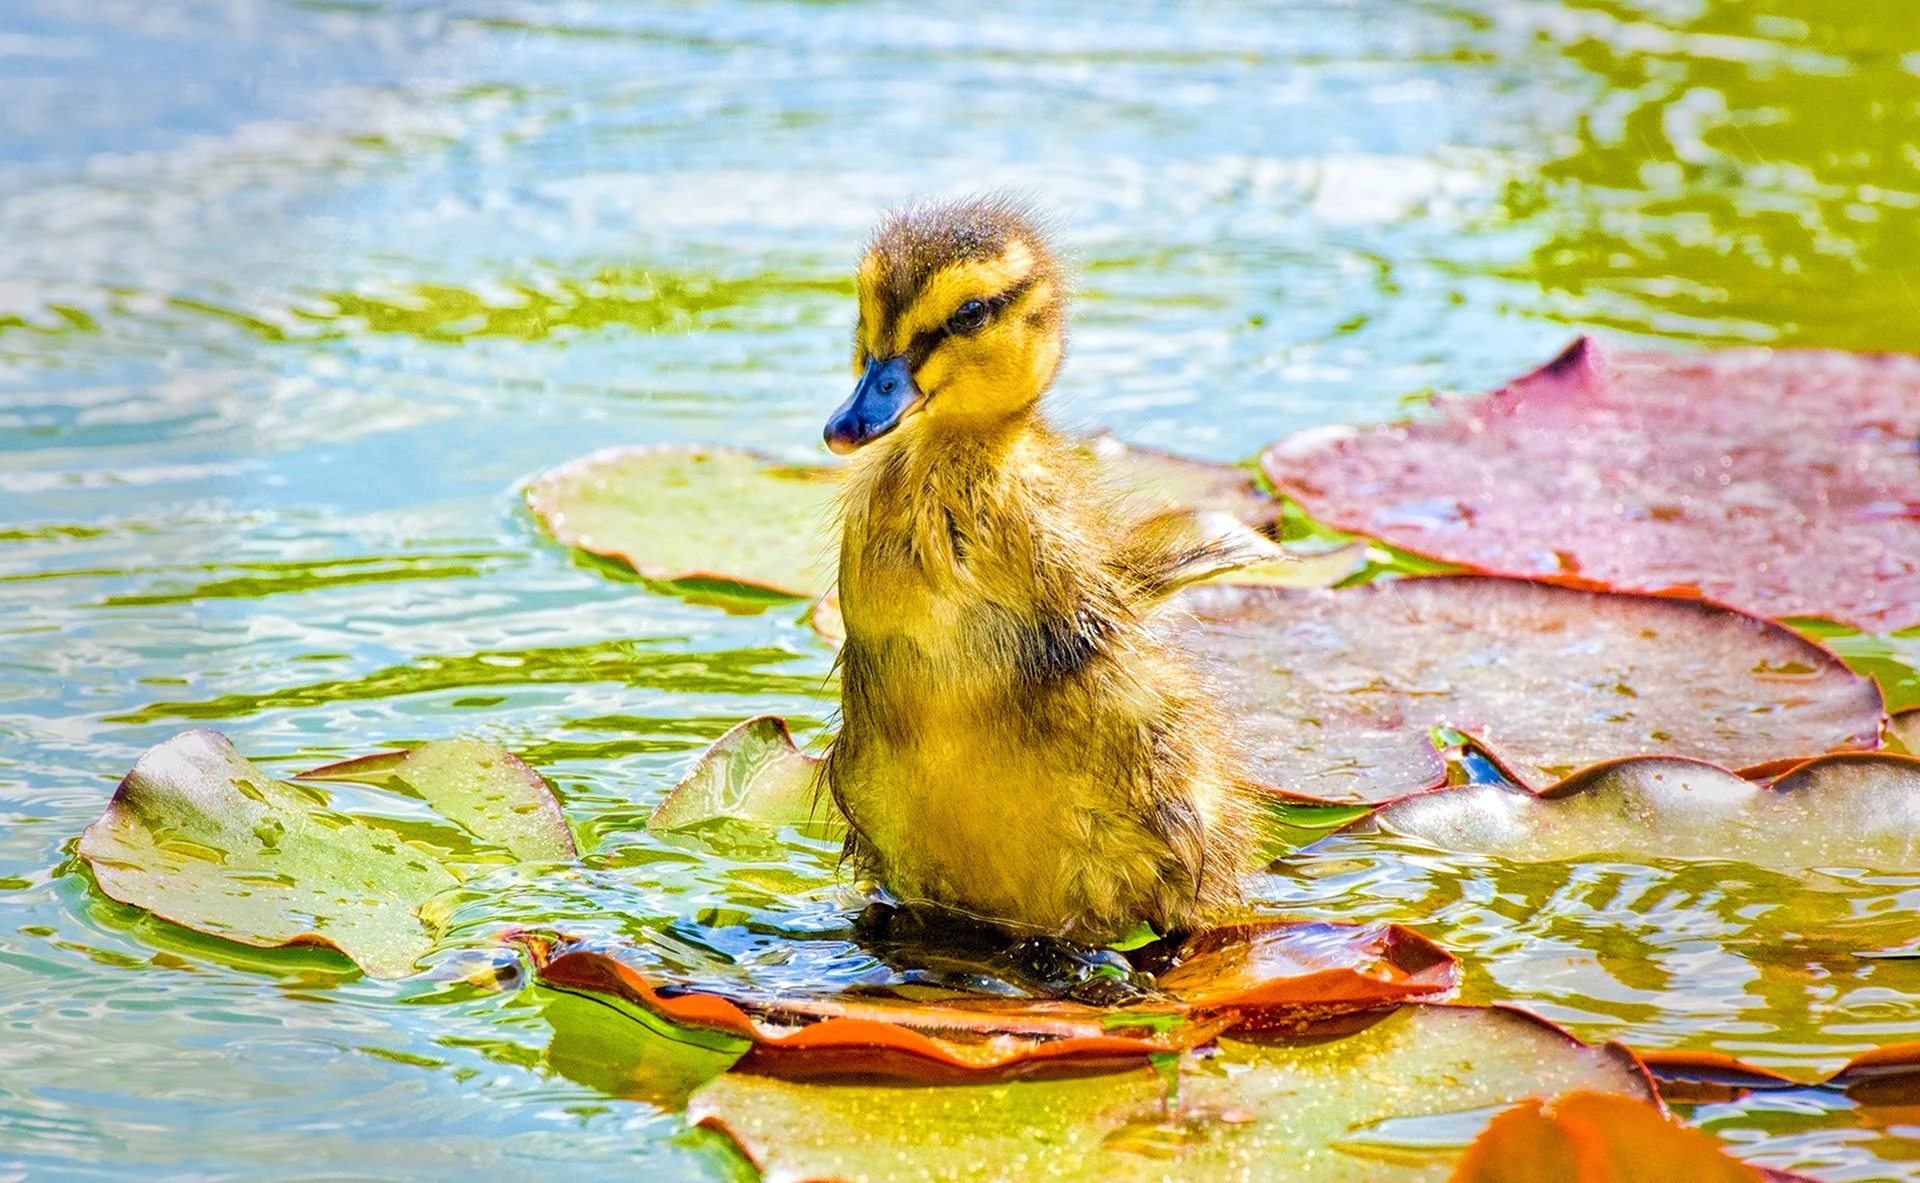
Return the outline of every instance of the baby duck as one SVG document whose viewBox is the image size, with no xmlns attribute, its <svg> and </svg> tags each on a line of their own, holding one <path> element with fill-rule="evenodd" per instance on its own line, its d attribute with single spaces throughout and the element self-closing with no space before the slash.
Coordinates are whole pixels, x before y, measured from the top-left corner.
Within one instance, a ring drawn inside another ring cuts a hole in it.
<svg viewBox="0 0 1920 1183">
<path fill-rule="evenodd" d="M 848 860 L 901 899 L 953 908 L 1017 932 L 1102 944 L 1148 921 L 1162 934 L 1187 931 L 1239 900 L 1238 876 L 1251 842 L 1251 803 L 1218 710 L 1189 662 L 1148 628 L 1150 609 L 1207 550 L 1161 520 L 1133 522 L 1097 486 L 1090 459 L 1051 429 L 1038 409 L 1064 354 L 1066 280 L 1029 214 L 1004 199 L 927 206 L 894 216 L 879 228 L 858 269 L 857 388 L 825 425 L 825 441 L 837 454 L 855 453 L 843 496 L 838 585 L 846 639 L 840 654 L 842 729 L 826 757 L 823 780 L 849 824 Z"/>
</svg>

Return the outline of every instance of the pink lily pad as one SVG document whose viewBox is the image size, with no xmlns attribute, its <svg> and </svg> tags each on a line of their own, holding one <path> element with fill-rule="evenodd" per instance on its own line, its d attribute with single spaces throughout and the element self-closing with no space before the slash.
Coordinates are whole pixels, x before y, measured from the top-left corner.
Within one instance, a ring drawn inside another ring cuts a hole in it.
<svg viewBox="0 0 1920 1183">
<path fill-rule="evenodd" d="M 1161 977 L 1162 997 L 1116 1010 L 1065 1001 L 956 996 L 933 1002 L 872 992 L 818 997 L 727 997 L 691 986 L 664 990 L 632 967 L 602 953 L 574 949 L 539 957 L 538 980 L 553 988 L 614 1000 L 668 1025 L 745 1040 L 740 1069 L 797 1079 L 861 1076 L 949 1082 L 1064 1071 L 1107 1071 L 1207 1042 L 1219 1031 L 1295 1027 L 1321 1019 L 1440 997 L 1458 986 L 1455 959 L 1417 934 L 1403 928 L 1266 922 L 1201 933 L 1182 946 L 1179 966 Z"/>
<path fill-rule="evenodd" d="M 1191 615 L 1176 627 L 1180 642 L 1203 658 L 1237 719 L 1250 768 L 1266 783 L 1293 793 L 1340 800 L 1383 801 L 1439 785 L 1445 768 L 1430 738 L 1433 727 L 1449 726 L 1481 742 L 1527 785 L 1542 787 L 1582 766 L 1627 755 L 1662 753 L 1708 760 L 1738 768 L 1875 745 L 1882 717 L 1880 692 L 1824 649 L 1775 624 L 1696 600 L 1600 594 L 1529 581 L 1472 575 L 1390 581 L 1339 591 L 1217 586 L 1189 589 L 1179 602 Z"/>
<path fill-rule="evenodd" d="M 1329 525 L 1378 537 L 1412 552 L 1493 572 L 1553 577 L 1612 588 L 1693 593 L 1769 617 L 1822 617 L 1880 633 L 1920 623 L 1920 358 L 1827 352 L 1750 350 L 1688 355 L 1628 354 L 1608 360 L 1584 337 L 1557 359 L 1483 398 L 1441 400 L 1437 419 L 1349 432 L 1319 431 L 1281 441 L 1265 452 L 1261 465 L 1276 487 Z"/>
</svg>

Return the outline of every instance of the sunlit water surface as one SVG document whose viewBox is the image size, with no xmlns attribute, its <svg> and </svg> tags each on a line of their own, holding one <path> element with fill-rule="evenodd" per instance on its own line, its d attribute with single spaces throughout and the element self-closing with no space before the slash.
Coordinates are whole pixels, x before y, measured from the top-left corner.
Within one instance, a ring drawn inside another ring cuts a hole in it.
<svg viewBox="0 0 1920 1183">
<path fill-rule="evenodd" d="M 0 1178 L 455 1178 L 517 1170 L 552 1178 L 719 1178 L 736 1169 L 664 1104 L 626 1098 L 545 1020 L 541 995 L 460 985 L 460 967 L 517 922 L 620 937 L 687 971 L 782 985 L 851 983 L 880 968 L 843 934 L 854 897 L 827 842 L 729 831 L 669 840 L 646 835 L 642 819 L 705 742 L 750 713 L 781 712 L 816 740 L 832 709 L 828 651 L 783 608 L 737 616 L 646 591 L 544 544 L 517 506 L 518 481 L 607 443 L 711 439 L 807 460 L 847 380 L 851 261 L 878 211 L 912 197 L 1009 186 L 1055 210 L 1082 280 L 1071 358 L 1054 403 L 1063 423 L 1227 460 L 1294 428 L 1392 417 L 1423 391 L 1488 388 L 1593 326 L 1623 342 L 1767 342 L 1920 349 L 1920 11 L 1904 0 L 1707 0 L 1016 7 L 979 21 L 909 4 L 17 0 L 0 11 L 0 982 Z M 1591 1038 L 1721 1050 L 1815 1075 L 1860 1050 L 1920 1034 L 1920 962 L 1856 956 L 1911 940 L 1917 878 L 1841 869 L 1795 876 L 1732 864 L 1508 866 L 1342 839 L 1254 882 L 1268 911 L 1409 921 L 1466 957 L 1469 1000 L 1515 999 Z M 461 898 L 438 978 L 379 984 L 320 953 L 242 954 L 94 896 L 71 846 L 144 747 L 199 724 L 286 770 L 408 741 L 479 734 L 520 752 L 555 782 L 588 855 L 575 875 L 482 879 Z M 1694 1112 L 1745 1155 L 1841 1180 L 1920 1179 L 1920 1118 L 1793 1093 Z M 1910 695 L 1918 639 L 1851 639 Z"/>
</svg>

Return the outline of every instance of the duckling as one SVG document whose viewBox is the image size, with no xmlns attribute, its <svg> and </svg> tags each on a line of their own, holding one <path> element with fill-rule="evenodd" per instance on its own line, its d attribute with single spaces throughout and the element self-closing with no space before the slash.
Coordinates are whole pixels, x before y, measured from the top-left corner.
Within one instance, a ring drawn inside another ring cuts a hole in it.
<svg viewBox="0 0 1920 1183">
<path fill-rule="evenodd" d="M 853 457 L 842 497 L 838 587 L 846 637 L 840 656 L 842 728 L 825 758 L 823 781 L 849 824 L 847 860 L 903 901 L 937 903 L 1020 933 L 1099 944 L 1148 922 L 1161 934 L 1188 931 L 1239 900 L 1239 874 L 1251 843 L 1252 803 L 1219 711 L 1195 669 L 1150 627 L 1153 605 L 1193 569 L 1213 570 L 1216 551 L 1164 518 L 1136 523 L 1097 486 L 1090 459 L 1050 427 L 1039 408 L 1064 355 L 1067 289 L 1061 269 L 1028 211 L 1005 199 L 926 206 L 891 217 L 877 231 L 857 270 L 856 389 L 824 427 L 830 449 Z"/>
</svg>

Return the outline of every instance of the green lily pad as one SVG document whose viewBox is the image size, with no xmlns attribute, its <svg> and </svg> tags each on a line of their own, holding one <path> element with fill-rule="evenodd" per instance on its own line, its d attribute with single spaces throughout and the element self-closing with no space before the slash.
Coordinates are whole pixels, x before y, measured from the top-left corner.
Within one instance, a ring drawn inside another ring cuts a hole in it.
<svg viewBox="0 0 1920 1183">
<path fill-rule="evenodd" d="M 784 719 L 761 715 L 736 725 L 714 742 L 648 818 L 648 828 L 657 832 L 684 829 L 720 818 L 743 820 L 770 827 L 816 823 L 844 825 L 818 780 L 819 759 L 803 754 L 794 745 Z"/>
<path fill-rule="evenodd" d="M 218 731 L 187 731 L 147 751 L 118 787 L 105 813 L 84 832 L 78 847 L 104 894 L 190 929 L 256 947 L 303 945 L 336 948 L 375 978 L 405 977 L 432 947 L 428 902 L 459 883 L 458 864 L 439 850 L 404 836 L 397 824 L 335 812 L 323 790 L 278 781 L 248 761 Z M 543 782 L 503 751 L 457 743 L 429 746 L 401 757 L 381 756 L 427 800 L 454 803 L 454 817 L 484 848 L 479 857 L 511 857 L 515 846 L 549 859 L 571 858 L 572 844 L 550 828 L 559 810 Z"/>
<path fill-rule="evenodd" d="M 667 583 L 731 583 L 793 597 L 818 597 L 833 584 L 835 563 L 833 529 L 838 473 L 832 468 L 782 465 L 757 454 L 728 447 L 674 446 L 611 448 L 568 463 L 537 477 L 524 493 L 529 508 L 559 543 L 624 562 L 646 579 Z"/>
<path fill-rule="evenodd" d="M 1522 580 L 1475 576 L 1439 576 L 1328 590 L 1206 586 L 1189 589 L 1174 603 L 1189 610 L 1174 630 L 1179 642 L 1202 658 L 1237 720 L 1252 771 L 1268 784 L 1299 794 L 1341 800 L 1382 801 L 1440 785 L 1445 767 L 1429 736 L 1437 726 L 1472 736 L 1529 786 L 1544 786 L 1585 765 L 1633 754 L 1672 754 L 1743 768 L 1875 745 L 1883 716 L 1879 690 L 1824 649 L 1778 625 L 1697 600 L 1595 593 Z"/>
<path fill-rule="evenodd" d="M 673 445 L 608 449 L 568 463 L 535 478 L 524 492 L 529 509 L 558 542 L 627 564 L 647 580 L 678 585 L 727 585 L 794 597 L 819 598 L 833 586 L 836 561 L 834 501 L 840 468 L 782 465 L 758 454 L 726 447 Z M 1280 508 L 1247 470 L 1124 445 L 1102 434 L 1081 444 L 1096 462 L 1103 487 L 1142 518 L 1176 509 L 1219 514 L 1256 531 L 1272 524 Z"/>
<path fill-rule="evenodd" d="M 1340 1039 L 1320 1034 L 1255 1042 L 1223 1036 L 1213 1056 L 1184 1055 L 1170 1073 L 1145 1067 L 1090 1077 L 907 1089 L 856 1083 L 804 1083 L 734 1071 L 693 1093 L 688 1117 L 729 1134 L 768 1179 L 889 1180 L 909 1162 L 916 1177 L 939 1179 L 997 1175 L 1089 1180 L 1271 1178 L 1308 1183 L 1397 1183 L 1438 1179 L 1500 1108 L 1523 1099 L 1584 1091 L 1652 1100 L 1649 1082 L 1629 1054 L 1585 1046 L 1532 1017 L 1499 1008 L 1403 1007 Z"/>
<path fill-rule="evenodd" d="M 1912 708 L 1895 714 L 1887 722 L 1886 733 L 1889 749 L 1920 757 L 1920 708 Z"/>
<path fill-rule="evenodd" d="M 1826 756 L 1806 763 L 1766 787 L 1706 762 L 1669 758 L 1624 759 L 1590 767 L 1536 795 L 1492 785 L 1472 785 L 1410 797 L 1382 809 L 1368 824 L 1454 852 L 1486 854 L 1523 862 L 1559 862 L 1602 854 L 1638 859 L 1730 859 L 1777 870 L 1835 867 L 1920 870 L 1920 759 L 1880 753 Z"/>
<path fill-rule="evenodd" d="M 564 862 L 577 858 L 577 850 L 561 808 L 542 777 L 512 753 L 474 739 L 435 741 L 408 752 L 383 753 L 331 765 L 297 775 L 297 780 L 369 783 L 416 796 L 484 843 L 500 847 L 522 862 Z"/>
</svg>

